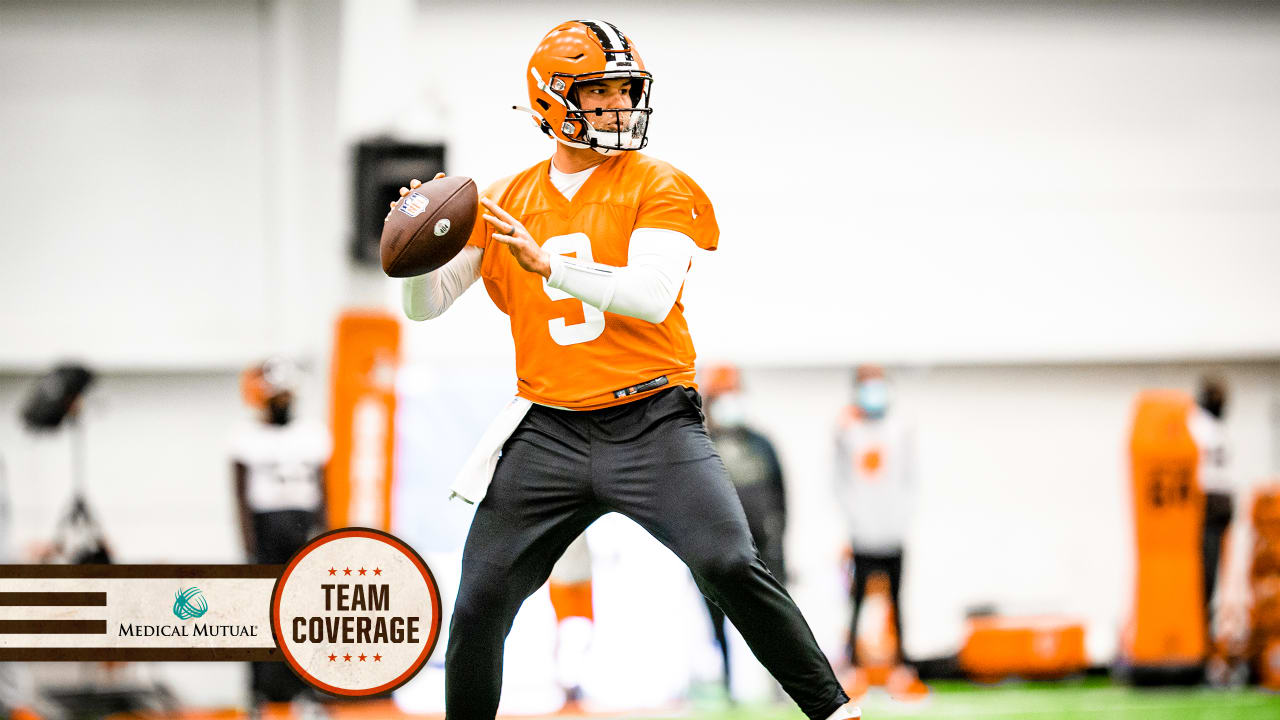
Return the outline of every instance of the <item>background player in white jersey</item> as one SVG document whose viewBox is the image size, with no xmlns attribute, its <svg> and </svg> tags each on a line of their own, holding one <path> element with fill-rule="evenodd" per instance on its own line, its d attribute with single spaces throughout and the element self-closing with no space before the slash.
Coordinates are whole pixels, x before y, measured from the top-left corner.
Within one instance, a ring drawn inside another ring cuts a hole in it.
<svg viewBox="0 0 1280 720">
<path fill-rule="evenodd" d="M 902 656 L 903 620 L 899 601 L 906 535 L 910 518 L 915 457 L 912 428 L 895 413 L 890 413 L 889 388 L 883 368 L 868 364 L 856 368 L 854 379 L 854 403 L 843 412 L 838 422 L 835 438 L 835 484 L 840 507 L 847 519 L 853 563 L 853 575 L 850 586 L 852 609 L 849 633 L 849 657 L 855 671 L 845 685 L 856 696 L 865 689 L 868 679 L 859 669 L 866 659 L 859 656 L 858 627 L 860 614 L 866 600 L 869 581 L 874 575 L 883 575 L 887 580 L 896 639 L 895 663 L 901 667 L 888 678 L 890 692 L 907 696 L 918 695 L 925 690 L 906 667 Z"/>
<path fill-rule="evenodd" d="M 1204 577 L 1203 582 L 1207 627 L 1212 619 L 1209 609 L 1215 590 L 1224 535 L 1233 515 L 1235 486 L 1233 481 L 1223 419 L 1227 404 L 1227 390 L 1224 382 L 1215 378 L 1202 378 L 1197 397 L 1197 406 L 1193 409 L 1188 425 L 1199 452 L 1198 475 L 1201 488 L 1205 495 L 1205 518 L 1203 528 L 1202 556 Z"/>
<path fill-rule="evenodd" d="M 317 422 L 296 419 L 293 412 L 299 369 L 287 359 L 274 358 L 246 369 L 241 378 L 242 399 L 255 411 L 255 417 L 238 427 L 232 439 L 233 476 L 240 528 L 247 556 L 256 564 L 284 564 L 302 546 L 325 528 L 324 469 L 331 453 L 331 440 L 327 430 Z M 288 702 L 309 689 L 284 663 L 253 663 L 251 688 L 255 702 Z"/>
</svg>

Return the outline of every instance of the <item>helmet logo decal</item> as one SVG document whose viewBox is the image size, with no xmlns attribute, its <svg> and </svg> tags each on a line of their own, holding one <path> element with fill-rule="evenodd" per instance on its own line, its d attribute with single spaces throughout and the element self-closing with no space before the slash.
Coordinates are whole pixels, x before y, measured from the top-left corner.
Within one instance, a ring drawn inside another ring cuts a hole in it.
<svg viewBox="0 0 1280 720">
<path fill-rule="evenodd" d="M 571 136 L 575 133 L 575 128 L 573 123 L 566 121 L 561 125 L 561 130 L 564 135 Z"/>
<path fill-rule="evenodd" d="M 556 78 L 552 80 L 550 85 L 551 89 L 556 92 L 563 92 L 566 88 L 563 78 Z"/>
</svg>

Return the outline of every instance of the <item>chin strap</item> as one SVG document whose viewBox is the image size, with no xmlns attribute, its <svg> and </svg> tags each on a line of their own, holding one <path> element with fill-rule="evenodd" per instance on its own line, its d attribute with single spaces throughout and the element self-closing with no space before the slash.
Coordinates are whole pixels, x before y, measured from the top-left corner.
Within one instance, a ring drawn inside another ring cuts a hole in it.
<svg viewBox="0 0 1280 720">
<path fill-rule="evenodd" d="M 513 105 L 511 109 L 530 114 L 538 123 L 541 130 L 548 136 L 560 143 L 569 147 L 580 148 L 591 148 L 593 146 L 586 143 L 566 141 L 554 133 L 548 121 L 541 115 L 532 109 L 525 106 Z M 611 151 L 594 148 L 603 154 L 610 154 Z"/>
<path fill-rule="evenodd" d="M 544 133 L 558 142 L 569 147 L 580 148 L 588 148 L 593 149 L 602 155 L 608 156 L 624 150 L 617 148 L 603 148 L 593 143 L 573 142 L 566 141 L 555 134 L 552 129 L 548 121 L 541 115 L 531 108 L 525 106 L 513 105 L 511 109 L 521 112 L 527 113 L 533 117 L 538 123 L 540 128 Z"/>
</svg>

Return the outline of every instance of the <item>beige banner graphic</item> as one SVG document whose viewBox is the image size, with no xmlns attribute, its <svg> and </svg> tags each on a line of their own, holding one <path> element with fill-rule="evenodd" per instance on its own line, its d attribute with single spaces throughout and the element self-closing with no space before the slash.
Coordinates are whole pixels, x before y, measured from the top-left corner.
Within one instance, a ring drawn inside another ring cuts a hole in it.
<svg viewBox="0 0 1280 720">
<path fill-rule="evenodd" d="M 284 659 L 275 644 L 269 615 L 273 588 L 284 567 L 277 565 L 0 565 L 0 661 L 80 660 L 115 661 L 276 661 Z"/>
</svg>

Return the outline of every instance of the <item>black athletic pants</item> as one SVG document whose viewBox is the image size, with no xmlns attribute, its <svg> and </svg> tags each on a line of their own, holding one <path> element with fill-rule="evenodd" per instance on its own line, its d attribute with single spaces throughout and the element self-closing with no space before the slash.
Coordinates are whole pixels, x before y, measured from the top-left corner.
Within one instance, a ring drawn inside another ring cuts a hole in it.
<svg viewBox="0 0 1280 720">
<path fill-rule="evenodd" d="M 850 629 L 850 658 L 854 665 L 858 665 L 857 648 L 857 626 L 862 603 L 865 599 L 868 579 L 876 572 L 882 572 L 888 577 L 889 593 L 899 648 L 899 660 L 903 659 L 903 641 L 899 595 L 903 554 L 901 550 L 874 553 L 858 551 L 854 549 L 854 578 L 851 586 L 852 614 Z"/>
<path fill-rule="evenodd" d="M 286 564 L 292 556 L 317 534 L 322 522 L 315 511 L 303 510 L 280 510 L 253 513 L 252 520 L 255 536 L 255 562 L 263 564 Z M 251 690 L 255 698 L 271 702 L 288 702 L 298 695 L 309 691 L 309 686 L 305 683 L 282 662 L 253 662 L 251 666 Z"/>
<path fill-rule="evenodd" d="M 782 539 L 781 534 L 766 530 L 767 525 L 763 520 L 747 515 L 752 538 L 765 565 L 776 578 L 785 581 L 785 574 L 775 571 L 783 568 Z M 725 689 L 731 692 L 732 686 L 731 671 L 725 623 L 726 619 L 724 611 L 709 598 L 704 598 L 711 622 L 714 635 L 721 653 L 723 677 L 722 682 Z"/>
<path fill-rule="evenodd" d="M 1213 637 L 1212 601 L 1215 590 L 1224 537 L 1233 515 L 1233 498 L 1231 494 L 1218 492 L 1206 492 L 1205 517 L 1202 530 L 1202 567 L 1203 577 L 1202 584 L 1206 633 L 1211 641 Z"/>
<path fill-rule="evenodd" d="M 500 700 L 504 643 L 521 603 L 547 580 L 553 565 L 572 540 L 600 515 L 614 510 L 636 521 L 688 565 L 700 589 L 723 609 L 760 660 L 810 718 L 821 720 L 848 701 L 798 608 L 762 562 L 751 539 L 742 507 L 706 432 L 697 393 L 681 386 L 621 406 L 578 412 L 534 406 L 505 445 L 489 491 L 477 508 L 463 552 L 461 581 L 451 622 L 446 659 L 446 717 L 450 720 L 493 720 Z"/>
</svg>

